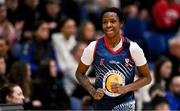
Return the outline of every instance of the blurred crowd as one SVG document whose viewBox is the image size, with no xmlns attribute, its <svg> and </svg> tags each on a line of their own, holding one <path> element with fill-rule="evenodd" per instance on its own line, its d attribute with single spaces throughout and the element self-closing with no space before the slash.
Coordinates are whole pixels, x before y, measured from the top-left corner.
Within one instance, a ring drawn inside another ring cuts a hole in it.
<svg viewBox="0 0 180 111">
<path fill-rule="evenodd" d="M 75 72 L 84 49 L 90 42 L 99 38 L 103 35 L 101 27 L 100 13 L 108 7 L 117 7 L 124 12 L 126 16 L 126 20 L 121 31 L 123 35 L 138 43 L 143 49 L 147 58 L 153 80 L 151 84 L 135 92 L 137 103 L 136 108 L 140 110 L 154 110 L 158 111 L 163 110 L 180 110 L 180 26 L 180 0 L 0 0 L 0 104 L 22 104 L 25 109 L 49 109 L 92 110 L 92 97 L 78 83 L 75 77 Z M 90 68 L 87 74 L 92 84 L 95 82 L 95 76 L 93 68 Z M 139 74 L 137 73 L 136 77 L 138 78 Z"/>
</svg>

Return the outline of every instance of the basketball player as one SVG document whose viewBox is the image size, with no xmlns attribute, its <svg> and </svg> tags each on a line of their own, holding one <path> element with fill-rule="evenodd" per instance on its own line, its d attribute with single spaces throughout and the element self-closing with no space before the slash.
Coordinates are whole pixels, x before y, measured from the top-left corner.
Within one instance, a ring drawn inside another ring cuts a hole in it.
<svg viewBox="0 0 180 111">
<path fill-rule="evenodd" d="M 81 58 L 81 62 L 80 62 L 76 72 L 76 76 L 79 82 L 92 96 L 95 100 L 93 104 L 94 109 L 103 110 L 135 110 L 135 100 L 133 91 L 134 91 L 150 83 L 151 82 L 151 78 L 146 59 L 144 55 L 143 50 L 139 47 L 137 43 L 131 41 L 120 33 L 124 20 L 123 16 L 119 9 L 115 8 L 108 8 L 102 12 L 101 18 L 102 20 L 102 27 L 105 34 L 102 38 L 92 42 L 85 48 Z M 96 73 L 96 79 L 94 87 L 90 82 L 85 74 L 91 64 L 94 68 Z M 134 81 L 135 71 L 135 66 L 137 67 L 138 71 L 142 76 L 138 80 Z"/>
</svg>

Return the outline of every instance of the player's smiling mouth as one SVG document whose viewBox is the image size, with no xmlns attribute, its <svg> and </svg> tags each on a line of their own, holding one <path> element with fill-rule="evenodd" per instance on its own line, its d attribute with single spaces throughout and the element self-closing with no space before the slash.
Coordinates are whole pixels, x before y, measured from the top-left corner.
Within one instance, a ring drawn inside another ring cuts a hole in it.
<svg viewBox="0 0 180 111">
<path fill-rule="evenodd" d="M 111 29 L 107 29 L 106 32 L 107 33 L 113 33 L 114 31 L 112 28 Z"/>
</svg>

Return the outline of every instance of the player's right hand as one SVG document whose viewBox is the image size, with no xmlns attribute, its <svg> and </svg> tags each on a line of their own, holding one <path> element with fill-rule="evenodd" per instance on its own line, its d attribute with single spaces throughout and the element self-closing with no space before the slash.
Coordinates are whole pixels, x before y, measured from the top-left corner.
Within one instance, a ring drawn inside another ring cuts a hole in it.
<svg viewBox="0 0 180 111">
<path fill-rule="evenodd" d="M 104 89 L 100 88 L 99 88 L 97 89 L 96 89 L 93 95 L 92 95 L 95 100 L 100 100 L 104 95 Z"/>
</svg>

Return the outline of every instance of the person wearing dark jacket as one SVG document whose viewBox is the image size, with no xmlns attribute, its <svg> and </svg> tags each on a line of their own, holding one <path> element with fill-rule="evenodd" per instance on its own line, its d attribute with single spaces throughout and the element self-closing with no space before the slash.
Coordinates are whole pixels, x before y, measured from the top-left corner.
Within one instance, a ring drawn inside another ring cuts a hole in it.
<svg viewBox="0 0 180 111">
<path fill-rule="evenodd" d="M 35 109 L 47 109 L 45 110 L 52 109 L 70 109 L 70 100 L 61 84 L 59 84 L 59 82 L 57 70 L 54 60 L 45 60 L 41 62 L 38 71 L 37 78 L 34 80 L 33 87 L 32 105 L 34 105 Z M 37 102 L 40 103 L 38 106 L 36 104 Z"/>
</svg>

